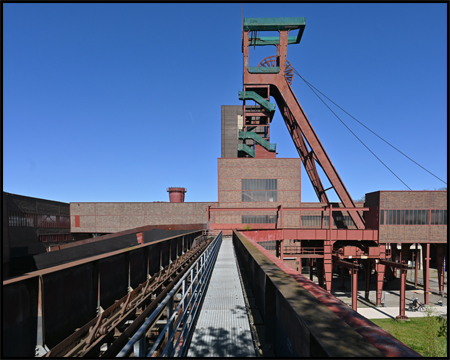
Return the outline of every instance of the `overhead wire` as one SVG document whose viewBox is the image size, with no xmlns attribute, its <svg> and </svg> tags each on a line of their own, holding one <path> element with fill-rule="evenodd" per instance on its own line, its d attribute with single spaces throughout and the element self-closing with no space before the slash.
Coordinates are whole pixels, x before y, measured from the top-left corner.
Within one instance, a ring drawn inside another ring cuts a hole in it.
<svg viewBox="0 0 450 360">
<path fill-rule="evenodd" d="M 421 168 L 426 171 L 430 174 L 435 177 L 442 182 L 446 184 L 448 183 L 446 182 L 418 163 L 391 144 L 376 133 L 361 122 L 329 98 L 306 80 L 299 74 L 294 70 L 296 73 L 308 86 L 313 88 L 327 99 L 336 106 L 356 121 L 361 125 L 371 132 L 383 141 L 401 154 Z"/>
<path fill-rule="evenodd" d="M 344 122 L 328 105 L 315 91 L 305 80 L 305 82 L 311 90 L 324 104 L 338 119 L 368 150 L 372 155 L 376 158 L 398 179 L 411 191 L 413 190 L 396 174 L 371 150 Z M 297 72 L 294 67 L 294 72 L 301 78 L 304 80 L 298 72 Z"/>
<path fill-rule="evenodd" d="M 325 105 L 338 119 L 373 155 L 395 176 L 410 190 L 412 189 L 384 163 L 355 133 L 348 127 L 345 123 L 328 105 L 317 93 L 319 93 L 344 112 L 375 135 L 393 148 L 401 154 L 420 167 L 444 183 L 447 184 L 447 183 L 418 163 L 402 152 L 394 146 L 373 131 L 361 122 L 354 117 L 333 101 L 311 84 L 298 73 L 295 68 L 293 68 L 294 72 L 300 77 L 311 90 Z"/>
</svg>

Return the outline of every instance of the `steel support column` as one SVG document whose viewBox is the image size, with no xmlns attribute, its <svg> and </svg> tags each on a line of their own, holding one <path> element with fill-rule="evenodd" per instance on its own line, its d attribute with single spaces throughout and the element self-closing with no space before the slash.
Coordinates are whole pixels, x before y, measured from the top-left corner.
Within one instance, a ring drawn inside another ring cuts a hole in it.
<svg viewBox="0 0 450 360">
<path fill-rule="evenodd" d="M 312 258 L 310 258 L 310 266 L 309 264 L 310 270 L 310 280 L 313 281 L 313 265 L 314 259 Z"/>
<path fill-rule="evenodd" d="M 424 267 L 423 265 L 424 296 L 424 302 L 427 306 L 429 303 L 429 279 L 430 247 L 430 243 L 425 243 L 427 244 L 422 244 L 422 251 L 423 261 Z"/>
<path fill-rule="evenodd" d="M 383 288 L 384 281 L 385 265 L 382 264 L 378 262 L 376 265 L 377 277 L 377 288 L 376 301 L 376 305 L 379 306 L 381 305 L 381 301 Z"/>
<path fill-rule="evenodd" d="M 341 285 L 339 289 L 341 290 L 345 290 L 346 289 L 345 284 L 345 274 L 346 268 L 342 266 L 341 267 Z"/>
<path fill-rule="evenodd" d="M 436 258 L 437 264 L 438 280 L 439 292 L 441 295 L 444 290 L 444 256 L 447 252 L 446 251 L 446 244 L 435 244 L 436 246 L 436 250 L 437 260 Z"/>
<path fill-rule="evenodd" d="M 390 244 L 391 248 L 391 260 L 392 262 L 396 262 L 397 258 L 397 243 L 392 243 Z M 394 276 L 397 277 L 397 270 L 395 267 L 392 272 L 393 272 Z"/>
<path fill-rule="evenodd" d="M 419 244 L 415 243 L 415 250 L 414 254 L 415 256 L 414 260 L 415 266 L 415 286 L 417 289 L 417 280 L 418 270 L 419 256 L 418 245 Z"/>
<path fill-rule="evenodd" d="M 398 320 L 405 320 L 409 318 L 405 315 L 405 295 L 406 285 L 407 265 L 403 259 L 402 264 L 406 265 L 400 269 L 401 273 L 401 279 L 400 300 L 400 314 L 395 318 Z"/>
<path fill-rule="evenodd" d="M 352 305 L 352 309 L 356 311 L 357 311 L 357 279 L 359 266 L 357 262 L 358 261 L 353 261 L 353 263 L 348 262 L 334 258 L 332 259 L 333 263 L 338 265 L 342 267 L 348 268 L 350 270 L 351 278 L 351 289 Z"/>
<path fill-rule="evenodd" d="M 400 307 L 400 314 L 395 318 L 400 319 L 408 319 L 408 318 L 405 314 L 405 301 L 406 281 L 407 265 L 404 260 L 400 263 L 397 263 L 392 261 L 380 260 L 380 263 L 384 265 L 394 267 L 395 269 L 400 268 L 401 274 L 400 300 L 399 309 Z"/>
<path fill-rule="evenodd" d="M 365 291 L 365 299 L 369 300 L 370 284 L 371 266 L 371 262 L 369 259 L 365 259 L 363 263 L 364 269 Z"/>
<path fill-rule="evenodd" d="M 351 283 L 352 309 L 355 311 L 357 311 L 357 280 L 358 272 L 357 268 L 352 268 L 351 270 L 352 278 Z M 357 265 L 356 261 L 353 263 Z"/>
</svg>

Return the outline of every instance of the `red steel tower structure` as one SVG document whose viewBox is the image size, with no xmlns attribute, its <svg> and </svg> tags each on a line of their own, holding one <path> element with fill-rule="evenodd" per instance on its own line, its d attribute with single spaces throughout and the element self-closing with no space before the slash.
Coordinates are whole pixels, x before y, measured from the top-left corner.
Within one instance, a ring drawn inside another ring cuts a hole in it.
<svg viewBox="0 0 450 360">
<path fill-rule="evenodd" d="M 316 163 L 322 168 L 345 208 L 355 208 L 355 204 L 330 159 L 296 97 L 290 85 L 293 79 L 294 69 L 286 59 L 288 45 L 300 43 L 305 26 L 305 18 L 299 17 L 297 18 L 245 18 L 243 26 L 243 83 L 244 91 L 239 93 L 240 99 L 244 100 L 253 99 L 261 105 L 262 111 L 255 114 L 255 108 L 244 105 L 244 120 L 246 126 L 254 126 L 257 122 L 251 120 L 259 117 L 259 126 L 269 128 L 270 113 L 273 117 L 274 106 L 268 102 L 271 96 L 275 99 L 319 200 L 322 203 L 329 203 L 326 192 L 317 171 Z M 249 46 L 269 46 L 276 46 L 276 55 L 264 59 L 255 67 L 249 66 Z M 365 223 L 361 213 L 351 210 L 350 216 L 358 229 L 365 229 Z M 258 36 L 258 32 L 279 31 L 279 36 L 271 37 Z M 297 31 L 297 36 L 289 36 L 289 31 Z M 267 140 L 270 133 L 267 129 L 265 133 Z"/>
</svg>

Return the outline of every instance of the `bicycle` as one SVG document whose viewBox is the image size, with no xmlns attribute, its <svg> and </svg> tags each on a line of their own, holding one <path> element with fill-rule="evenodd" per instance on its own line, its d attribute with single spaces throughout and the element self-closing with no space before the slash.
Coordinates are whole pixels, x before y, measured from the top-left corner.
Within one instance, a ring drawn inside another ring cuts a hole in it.
<svg viewBox="0 0 450 360">
<path fill-rule="evenodd" d="M 413 298 L 413 302 L 408 304 L 408 310 L 411 311 L 422 311 L 422 312 L 426 310 L 425 304 L 421 303 L 418 299 L 419 298 L 415 298 L 414 300 Z"/>
</svg>

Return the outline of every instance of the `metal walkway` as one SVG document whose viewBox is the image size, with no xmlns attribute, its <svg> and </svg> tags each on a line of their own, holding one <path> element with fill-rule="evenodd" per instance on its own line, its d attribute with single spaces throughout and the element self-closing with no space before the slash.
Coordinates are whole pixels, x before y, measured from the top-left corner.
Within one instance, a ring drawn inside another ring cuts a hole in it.
<svg viewBox="0 0 450 360">
<path fill-rule="evenodd" d="M 187 355 L 189 357 L 241 357 L 256 356 L 253 344 L 240 281 L 231 238 L 223 238 L 207 292 L 201 310 Z"/>
</svg>

